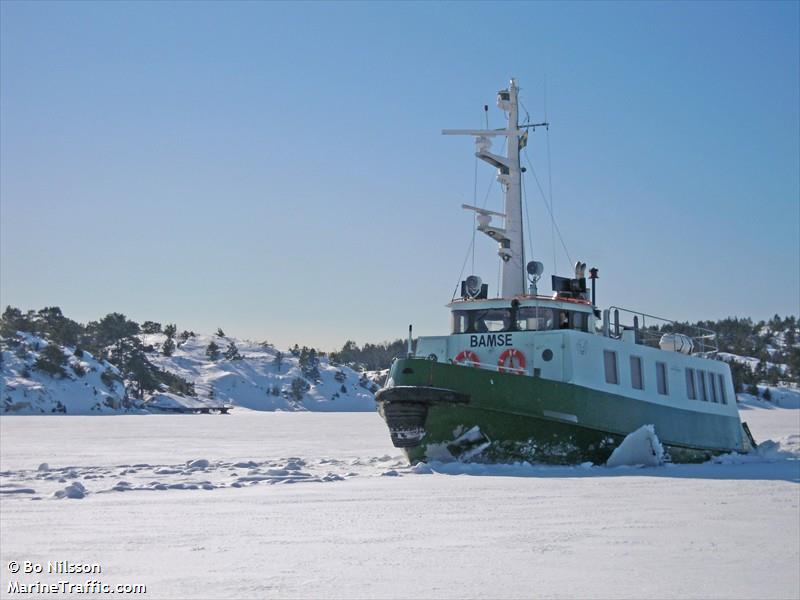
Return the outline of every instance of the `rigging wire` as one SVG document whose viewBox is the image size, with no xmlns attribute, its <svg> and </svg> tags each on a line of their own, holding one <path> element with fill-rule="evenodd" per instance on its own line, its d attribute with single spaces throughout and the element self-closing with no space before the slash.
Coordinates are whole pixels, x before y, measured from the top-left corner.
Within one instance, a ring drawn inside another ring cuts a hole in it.
<svg viewBox="0 0 800 600">
<path fill-rule="evenodd" d="M 457 294 L 459 285 L 462 279 L 467 262 L 469 260 L 470 252 L 473 251 L 474 245 L 474 235 L 473 240 L 468 247 L 466 255 L 456 284 L 452 295 L 450 299 L 455 299 Z"/>
<path fill-rule="evenodd" d="M 475 273 L 475 238 L 477 223 L 477 213 L 473 212 L 472 242 L 472 267 L 471 272 Z M 478 169 L 478 159 L 476 155 L 475 159 L 474 170 L 473 205 L 477 205 L 477 191 Z"/>
<path fill-rule="evenodd" d="M 529 254 L 530 259 L 535 259 L 533 246 L 532 235 L 532 229 L 530 224 L 529 211 L 529 204 L 527 198 L 527 193 L 524 180 L 524 177 L 521 177 L 521 184 L 523 195 L 524 204 L 526 221 L 528 238 Z M 525 263 L 524 257 L 523 258 L 523 263 Z"/>
<path fill-rule="evenodd" d="M 524 151 L 525 158 L 536 183 L 543 201 L 550 215 L 552 226 L 555 230 L 570 264 L 572 264 L 572 260 L 559 228 L 554 218 L 552 211 L 538 177 L 532 164 L 528 156 L 527 150 Z M 555 263 L 554 265 L 554 271 L 555 269 Z"/>
<path fill-rule="evenodd" d="M 551 225 L 551 233 L 553 257 L 553 272 L 557 271 L 556 259 L 555 238 L 554 232 L 555 226 L 554 208 L 553 204 L 552 183 L 551 156 L 549 133 L 549 127 L 546 127 L 546 146 L 548 170 L 548 183 L 550 203 Z M 547 110 L 547 78 L 545 73 L 543 90 L 544 98 L 544 120 L 548 123 Z M 572 263 L 570 258 L 568 268 Z"/>
<path fill-rule="evenodd" d="M 499 298 L 501 297 L 501 280 L 502 264 L 503 262 L 501 258 L 498 258 L 498 267 L 497 278 L 496 297 Z"/>
</svg>

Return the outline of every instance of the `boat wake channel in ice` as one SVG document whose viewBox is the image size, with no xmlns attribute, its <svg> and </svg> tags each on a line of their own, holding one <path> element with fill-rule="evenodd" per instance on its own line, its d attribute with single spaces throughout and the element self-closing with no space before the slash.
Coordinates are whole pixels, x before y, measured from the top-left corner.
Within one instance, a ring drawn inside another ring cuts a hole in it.
<svg viewBox="0 0 800 600">
<path fill-rule="evenodd" d="M 552 466 L 520 462 L 508 464 L 489 464 L 478 461 L 432 461 L 411 466 L 401 455 L 346 459 L 285 457 L 259 461 L 253 460 L 230 461 L 195 458 L 176 464 L 157 464 L 141 463 L 110 466 L 52 466 L 44 462 L 35 469 L 0 471 L 0 498 L 41 500 L 82 499 L 92 495 L 126 492 L 167 491 L 206 491 L 228 488 L 244 488 L 254 486 L 341 482 L 352 478 L 416 476 L 430 474 L 451 475 L 480 475 L 522 477 L 575 477 L 617 475 L 641 468 L 654 475 L 665 468 L 670 475 L 715 476 L 714 469 L 734 465 L 783 462 L 800 463 L 800 441 L 795 434 L 782 442 L 768 441 L 761 444 L 756 452 L 746 455 L 731 454 L 718 457 L 702 465 L 681 466 L 662 462 L 660 444 L 651 427 L 643 427 L 627 437 L 606 465 L 599 466 L 588 462 L 572 466 Z"/>
<path fill-rule="evenodd" d="M 180 464 L 154 464 L 142 463 L 111 466 L 71 466 L 57 467 L 44 463 L 34 470 L 0 471 L 0 496 L 36 499 L 80 499 L 92 494 L 100 494 L 137 491 L 196 490 L 211 490 L 223 488 L 239 488 L 262 485 L 335 482 L 355 477 L 396 475 L 409 465 L 401 456 L 387 456 L 341 460 L 330 458 L 308 460 L 297 457 L 291 457 L 260 461 L 246 460 L 236 462 L 208 460 L 204 458 L 192 459 Z"/>
</svg>

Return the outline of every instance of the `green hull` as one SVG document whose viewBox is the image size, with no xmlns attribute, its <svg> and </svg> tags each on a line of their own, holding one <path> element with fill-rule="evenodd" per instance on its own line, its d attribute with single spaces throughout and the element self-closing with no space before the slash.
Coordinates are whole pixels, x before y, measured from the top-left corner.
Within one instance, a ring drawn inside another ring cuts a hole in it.
<svg viewBox="0 0 800 600">
<path fill-rule="evenodd" d="M 545 463 L 572 464 L 587 461 L 602 465 L 627 434 L 646 424 L 651 423 L 673 462 L 693 462 L 706 460 L 715 454 L 744 450 L 741 425 L 737 417 L 687 410 L 639 400 L 566 383 L 420 359 L 395 360 L 390 372 L 393 387 L 383 388 L 376 396 L 381 414 L 387 422 L 395 445 L 404 449 L 410 462 L 451 459 L 503 462 L 522 460 Z"/>
</svg>

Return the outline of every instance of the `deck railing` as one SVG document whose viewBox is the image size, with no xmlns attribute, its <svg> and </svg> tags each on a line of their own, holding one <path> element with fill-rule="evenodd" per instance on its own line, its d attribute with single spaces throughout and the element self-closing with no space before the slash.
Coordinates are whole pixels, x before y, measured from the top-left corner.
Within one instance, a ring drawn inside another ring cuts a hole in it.
<svg viewBox="0 0 800 600">
<path fill-rule="evenodd" d="M 485 363 L 469 361 L 464 361 L 456 362 L 451 359 L 448 361 L 452 364 L 462 366 L 473 366 L 478 368 L 496 371 L 496 372 L 500 372 L 501 367 L 499 365 L 491 363 Z M 522 374 L 526 374 L 527 373 L 526 369 L 510 367 L 502 367 L 503 372 Z"/>
<path fill-rule="evenodd" d="M 628 332 L 632 335 L 635 342 L 643 345 L 676 351 L 680 351 L 681 339 L 674 335 L 668 343 L 674 344 L 672 348 L 666 348 L 661 344 L 664 334 L 678 334 L 690 338 L 694 346 L 690 353 L 709 356 L 713 356 L 719 351 L 716 331 L 683 323 L 628 309 L 613 306 L 604 311 L 603 327 L 605 336 L 620 339 Z"/>
</svg>

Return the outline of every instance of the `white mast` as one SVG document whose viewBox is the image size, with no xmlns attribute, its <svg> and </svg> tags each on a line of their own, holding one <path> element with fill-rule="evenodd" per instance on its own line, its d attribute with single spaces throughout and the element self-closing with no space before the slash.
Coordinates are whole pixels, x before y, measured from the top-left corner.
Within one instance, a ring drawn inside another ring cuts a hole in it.
<svg viewBox="0 0 800 600">
<path fill-rule="evenodd" d="M 496 105 L 507 113 L 508 121 L 506 129 L 492 130 L 442 130 L 443 135 L 471 135 L 475 137 L 476 147 L 476 156 L 497 168 L 498 172 L 497 179 L 502 185 L 505 196 L 504 214 L 494 212 L 466 205 L 463 207 L 478 213 L 477 228 L 499 243 L 498 255 L 503 259 L 501 297 L 510 298 L 525 293 L 525 276 L 523 246 L 521 190 L 521 173 L 519 157 L 520 146 L 525 144 L 524 129 L 519 129 L 518 118 L 518 88 L 515 80 L 511 79 L 509 88 L 498 92 Z M 505 136 L 507 140 L 506 156 L 491 154 L 491 138 L 495 136 Z M 504 227 L 498 227 L 491 224 L 492 216 L 504 217 Z"/>
</svg>

